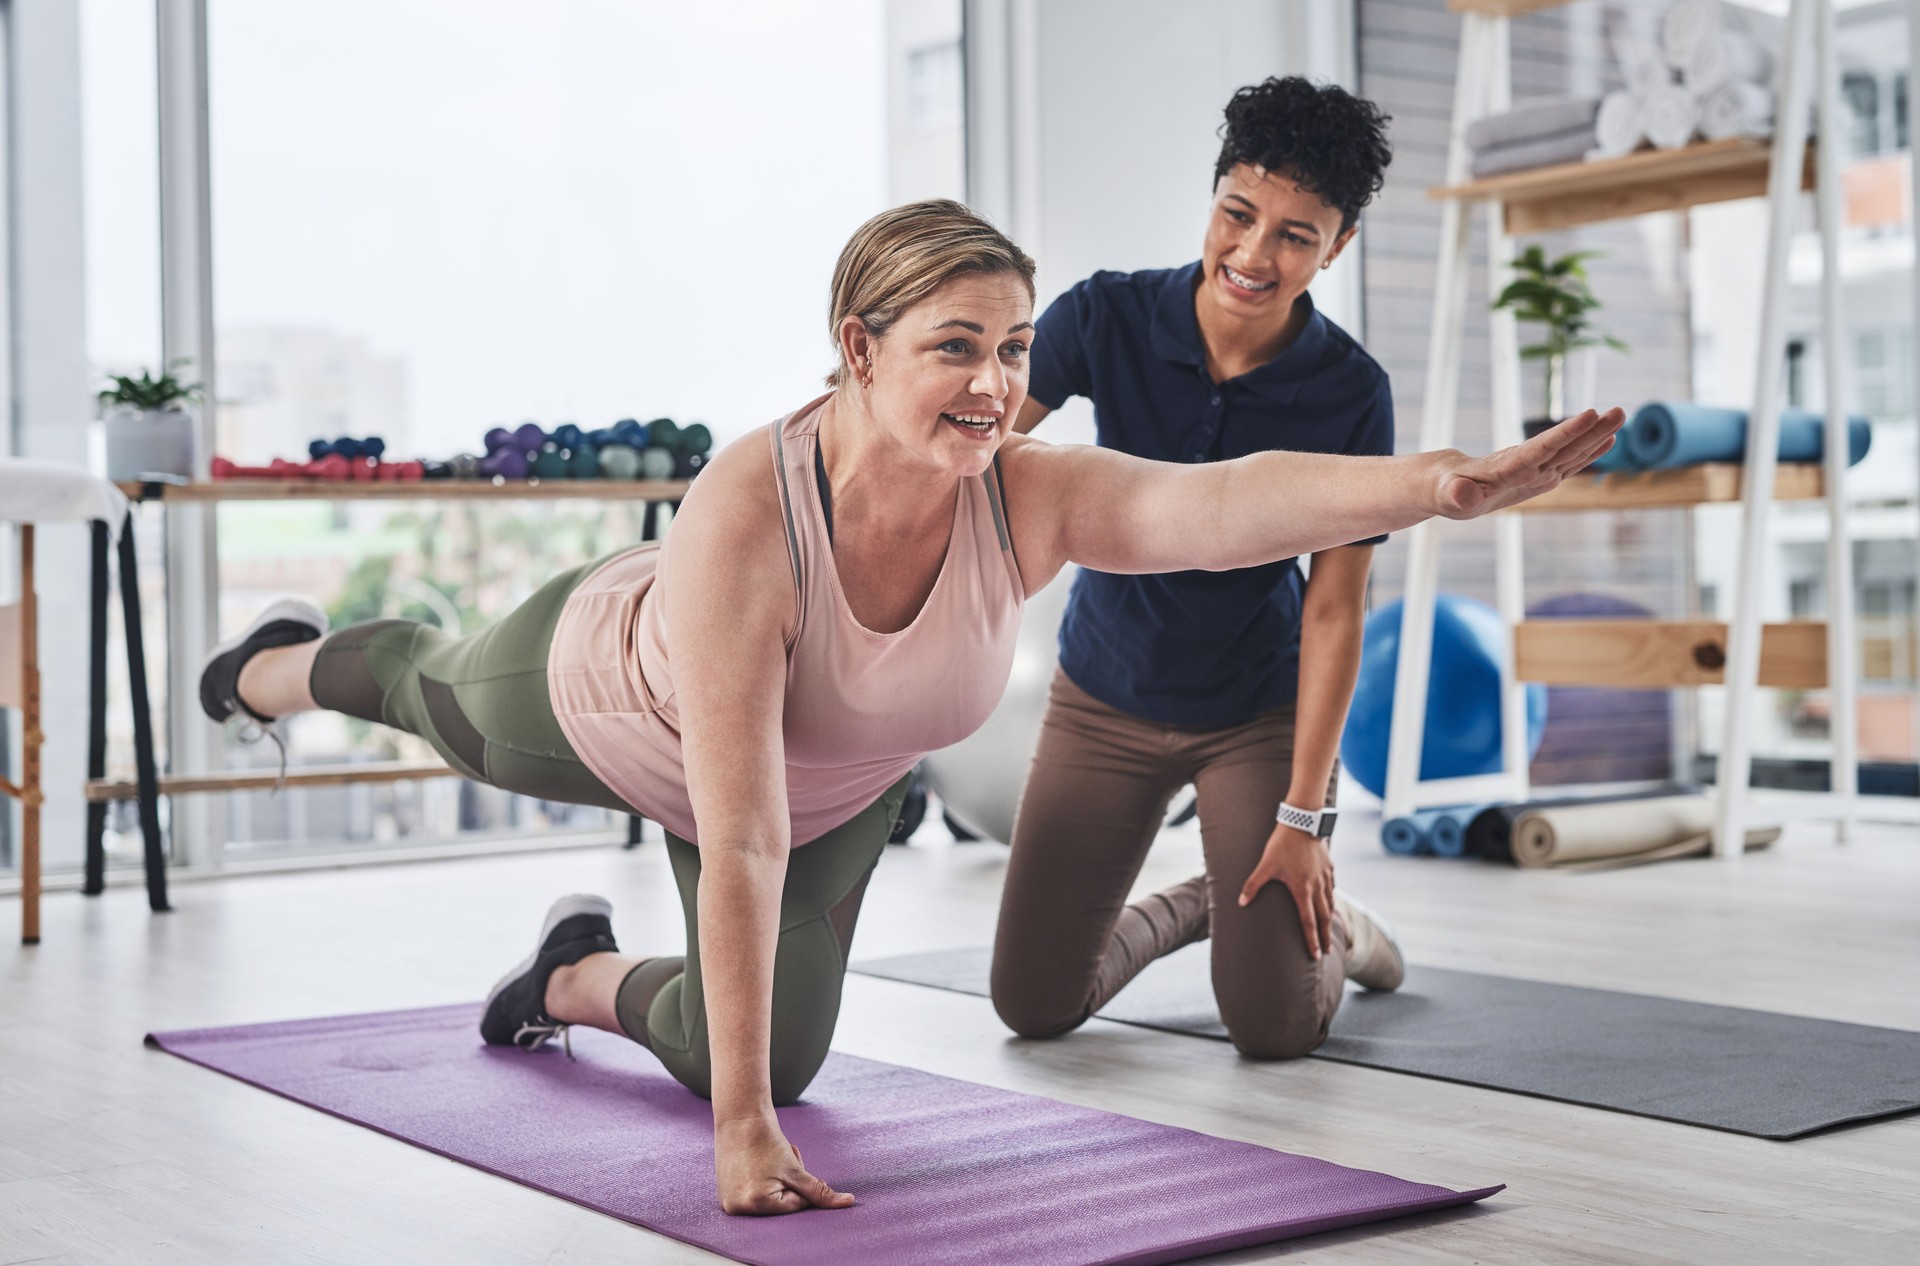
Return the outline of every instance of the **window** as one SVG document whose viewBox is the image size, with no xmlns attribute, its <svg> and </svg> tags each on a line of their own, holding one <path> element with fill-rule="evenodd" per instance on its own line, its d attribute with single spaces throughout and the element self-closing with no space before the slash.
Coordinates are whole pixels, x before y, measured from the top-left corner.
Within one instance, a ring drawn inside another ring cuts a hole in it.
<svg viewBox="0 0 1920 1266">
<path fill-rule="evenodd" d="M 1880 147 L 1880 84 L 1871 74 L 1849 71 L 1842 76 L 1841 95 L 1848 109 L 1851 122 L 1849 141 L 1852 153 L 1856 155 L 1870 155 L 1878 152 Z"/>
<path fill-rule="evenodd" d="M 909 123 L 921 127 L 951 123 L 959 117 L 962 107 L 961 47 L 956 40 L 914 50 L 909 54 L 908 81 Z"/>
<path fill-rule="evenodd" d="M 740 0 L 695 6 L 654 0 L 339 0 L 319 6 L 208 0 L 208 28 L 219 451 L 243 463 L 304 456 L 310 439 L 379 434 L 396 457 L 479 453 L 488 428 L 521 423 L 607 425 L 624 416 L 706 422 L 722 444 L 815 395 L 833 354 L 824 316 L 834 258 L 853 228 L 888 203 L 886 64 L 881 9 L 869 0 Z M 220 510 L 220 632 L 232 634 L 278 592 L 308 593 L 338 621 L 402 615 L 458 632 L 496 619 L 556 572 L 640 538 L 637 508 L 579 501 L 489 507 L 428 500 L 412 504 L 262 502 Z M 231 857 L 489 831 L 517 833 L 613 824 L 605 813 L 517 798 L 454 780 L 231 797 Z M 296 764 L 426 757 L 417 740 L 330 714 L 308 714 L 290 727 Z M 958 87 L 958 66 L 930 62 L 920 100 L 931 110 Z M 229 749 L 234 766 L 272 762 L 271 746 Z"/>
</svg>

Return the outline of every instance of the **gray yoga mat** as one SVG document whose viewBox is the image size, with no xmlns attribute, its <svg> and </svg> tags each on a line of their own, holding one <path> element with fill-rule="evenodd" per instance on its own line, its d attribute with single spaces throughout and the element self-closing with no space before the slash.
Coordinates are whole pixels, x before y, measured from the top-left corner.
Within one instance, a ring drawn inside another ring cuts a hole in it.
<svg viewBox="0 0 1920 1266">
<path fill-rule="evenodd" d="M 1779 1140 L 1920 1109 L 1920 1033 L 1415 965 L 1402 988 L 1391 995 L 1350 991 L 1317 1057 Z M 1155 962 L 1099 1013 L 1103 1019 L 1222 1040 L 1227 1036 L 1212 999 L 1207 946 L 1201 942 Z M 861 974 L 981 996 L 988 994 L 989 950 L 973 947 L 858 962 L 850 969 Z"/>
</svg>

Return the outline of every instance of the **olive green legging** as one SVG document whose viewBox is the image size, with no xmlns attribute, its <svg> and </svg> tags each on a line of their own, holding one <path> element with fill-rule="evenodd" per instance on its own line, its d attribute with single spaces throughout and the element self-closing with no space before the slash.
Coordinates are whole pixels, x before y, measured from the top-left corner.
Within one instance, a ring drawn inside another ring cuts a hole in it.
<svg viewBox="0 0 1920 1266">
<path fill-rule="evenodd" d="M 541 799 L 640 813 L 603 784 L 576 755 L 554 715 L 547 688 L 546 664 L 554 626 L 570 592 L 598 566 L 597 562 L 573 569 L 545 585 L 502 621 L 468 637 L 454 637 L 410 620 L 377 620 L 345 627 L 323 639 L 309 680 L 319 706 L 393 727 L 426 738 L 455 769 L 476 780 Z M 773 984 L 770 1074 L 775 1105 L 796 1102 L 825 1059 L 837 1017 L 847 959 L 862 896 L 905 797 L 904 778 L 852 819 L 791 852 L 782 895 Z M 698 847 L 668 832 L 667 848 L 686 921 L 687 955 L 649 959 L 628 974 L 617 994 L 616 1012 L 629 1037 L 652 1050 L 674 1077 L 701 1097 L 710 1095 L 708 1033 L 698 943 L 697 891 L 701 860 Z"/>
</svg>

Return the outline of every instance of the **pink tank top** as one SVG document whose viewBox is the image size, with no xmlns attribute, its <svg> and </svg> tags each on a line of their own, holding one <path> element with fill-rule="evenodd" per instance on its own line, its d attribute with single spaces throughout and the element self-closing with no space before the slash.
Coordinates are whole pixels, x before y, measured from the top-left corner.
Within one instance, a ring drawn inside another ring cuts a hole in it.
<svg viewBox="0 0 1920 1266">
<path fill-rule="evenodd" d="M 935 585 L 914 622 L 896 633 L 874 633 L 855 620 L 840 587 L 813 468 L 822 398 L 777 423 L 770 433 L 799 610 L 788 636 L 783 728 L 791 836 L 796 845 L 810 841 L 854 817 L 928 753 L 956 742 L 985 723 L 1009 679 L 1024 591 L 1012 550 L 996 467 L 958 487 L 949 547 Z M 652 543 L 614 557 L 593 572 L 570 596 L 556 625 L 547 668 L 554 714 L 577 754 L 604 783 L 641 813 L 695 844 L 699 839 L 685 782 L 679 715 L 667 653 L 663 604 L 673 585 L 671 551 Z"/>
</svg>

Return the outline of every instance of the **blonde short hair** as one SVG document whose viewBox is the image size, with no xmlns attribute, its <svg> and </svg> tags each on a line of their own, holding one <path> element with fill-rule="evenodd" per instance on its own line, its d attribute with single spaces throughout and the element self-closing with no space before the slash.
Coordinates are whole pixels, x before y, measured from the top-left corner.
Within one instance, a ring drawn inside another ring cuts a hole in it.
<svg viewBox="0 0 1920 1266">
<path fill-rule="evenodd" d="M 878 214 L 859 227 L 842 251 L 833 274 L 829 327 L 839 361 L 825 381 L 835 388 L 845 384 L 849 371 L 839 350 L 839 330 L 847 316 L 857 316 L 874 338 L 884 337 L 902 313 L 934 292 L 949 279 L 962 274 L 1011 272 L 1019 276 L 1033 298 L 1035 262 L 982 216 L 957 201 L 938 199 L 909 203 Z"/>
</svg>

